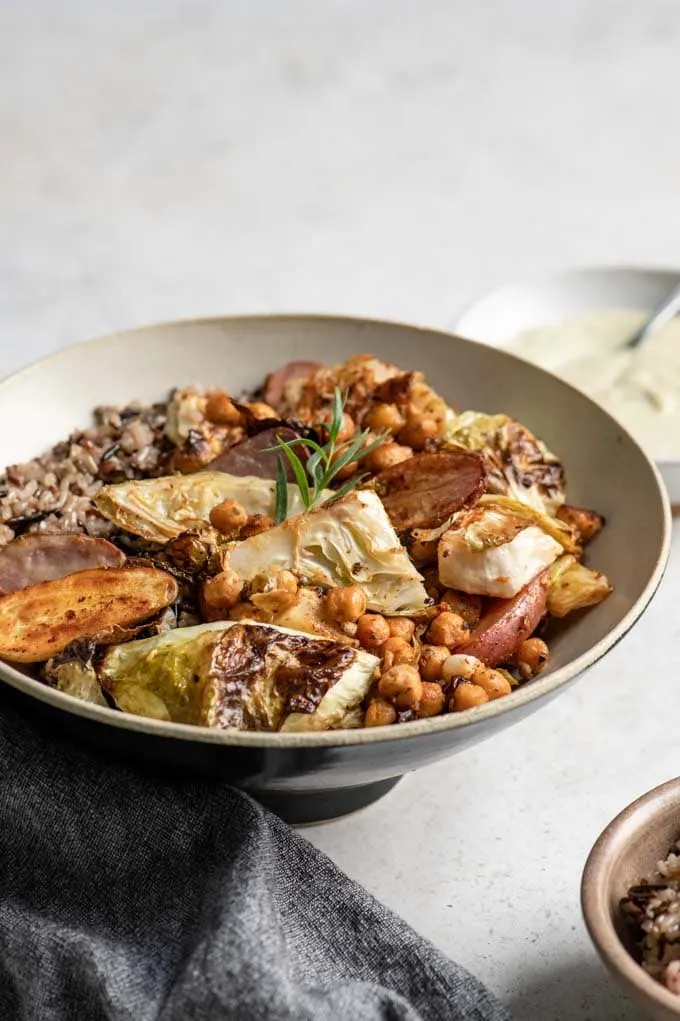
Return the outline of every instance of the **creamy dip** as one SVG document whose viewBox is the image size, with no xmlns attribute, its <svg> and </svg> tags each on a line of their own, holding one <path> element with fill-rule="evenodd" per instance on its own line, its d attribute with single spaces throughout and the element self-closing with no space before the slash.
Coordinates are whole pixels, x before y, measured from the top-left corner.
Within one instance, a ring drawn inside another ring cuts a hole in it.
<svg viewBox="0 0 680 1021">
<path fill-rule="evenodd" d="M 603 310 L 568 319 L 560 323 L 526 331 L 514 337 L 506 349 L 550 371 L 588 394 L 626 426 L 651 455 L 659 459 L 680 458 L 680 318 L 673 319 L 655 333 L 637 350 L 628 350 L 622 345 L 643 324 L 649 313 Z"/>
</svg>

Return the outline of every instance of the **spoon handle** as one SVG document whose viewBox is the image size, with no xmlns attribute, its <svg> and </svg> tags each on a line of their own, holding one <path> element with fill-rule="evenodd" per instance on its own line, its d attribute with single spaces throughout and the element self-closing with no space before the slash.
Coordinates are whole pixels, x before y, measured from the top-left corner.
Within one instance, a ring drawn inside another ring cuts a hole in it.
<svg viewBox="0 0 680 1021">
<path fill-rule="evenodd" d="M 626 343 L 625 347 L 633 349 L 638 347 L 647 340 L 651 333 L 659 329 L 680 310 L 680 282 L 652 312 L 645 323 Z"/>
</svg>

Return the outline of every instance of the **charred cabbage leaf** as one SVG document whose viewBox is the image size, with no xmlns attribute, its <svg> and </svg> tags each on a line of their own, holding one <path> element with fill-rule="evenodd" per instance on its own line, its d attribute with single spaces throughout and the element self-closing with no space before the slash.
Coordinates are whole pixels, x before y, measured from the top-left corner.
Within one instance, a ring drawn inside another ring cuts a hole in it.
<svg viewBox="0 0 680 1021">
<path fill-rule="evenodd" d="M 345 645 L 276 626 L 247 621 L 235 622 L 222 621 L 172 632 L 109 649 L 98 670 L 101 683 L 121 710 L 140 715 L 213 728 L 246 730 L 325 729 L 337 726 L 361 703 L 368 690 L 379 659 Z"/>
<path fill-rule="evenodd" d="M 576 552 L 578 548 L 573 531 L 569 526 L 519 501 L 500 496 L 484 496 L 473 509 L 457 514 L 450 528 L 442 537 L 438 547 L 439 577 L 442 585 L 468 593 L 506 598 L 514 596 L 534 577 L 559 557 L 565 550 Z"/>
<path fill-rule="evenodd" d="M 42 669 L 42 676 L 49 685 L 82 701 L 103 706 L 109 706 L 103 694 L 93 662 L 96 651 L 96 643 L 89 640 L 81 640 L 73 643 L 61 653 L 49 660 Z"/>
<path fill-rule="evenodd" d="M 260 514 L 273 516 L 275 507 L 275 481 L 251 476 L 236 476 L 217 471 L 172 476 L 128 482 L 104 487 L 95 498 L 96 505 L 102 514 L 121 528 L 154 542 L 165 542 L 196 526 L 208 522 L 211 510 L 225 499 L 236 499 L 249 515 Z M 303 507 L 297 486 L 288 485 L 289 514 L 301 513 Z"/>
<path fill-rule="evenodd" d="M 415 612 L 427 604 L 428 598 L 421 577 L 401 545 L 379 497 L 371 490 L 352 493 L 326 507 L 285 521 L 280 525 L 240 542 L 229 544 L 224 561 L 225 568 L 235 571 L 247 584 L 259 575 L 273 569 L 289 569 L 307 584 L 326 588 L 357 583 L 365 592 L 370 609 L 391 614 Z"/>
<path fill-rule="evenodd" d="M 599 604 L 611 593 L 612 587 L 604 574 L 586 567 L 573 556 L 565 555 L 557 560 L 552 566 L 549 573 L 547 600 L 548 612 L 555 617 L 563 617 L 574 611 Z"/>
<path fill-rule="evenodd" d="M 555 455 L 523 425 L 503 414 L 489 415 L 473 411 L 466 411 L 459 415 L 447 415 L 446 443 L 482 453 L 485 459 L 488 475 L 487 491 L 512 497 L 553 516 L 565 498 L 565 475 L 563 467 Z"/>
</svg>

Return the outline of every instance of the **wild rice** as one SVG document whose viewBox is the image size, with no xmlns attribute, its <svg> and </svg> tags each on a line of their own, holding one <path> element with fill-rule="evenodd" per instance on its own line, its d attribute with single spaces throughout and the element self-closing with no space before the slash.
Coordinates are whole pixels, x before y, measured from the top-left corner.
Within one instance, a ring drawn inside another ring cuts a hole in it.
<svg viewBox="0 0 680 1021">
<path fill-rule="evenodd" d="M 678 840 L 664 860 L 658 862 L 656 872 L 652 878 L 630 888 L 627 897 L 622 900 L 622 908 L 634 930 L 642 967 L 654 978 L 676 994 L 680 994 L 680 842 Z"/>
<path fill-rule="evenodd" d="M 110 535 L 116 528 L 98 513 L 92 499 L 102 485 L 125 480 L 152 477 L 163 473 L 163 466 L 172 445 L 165 435 L 167 402 L 150 405 L 131 404 L 120 408 L 105 406 L 94 409 L 94 426 L 73 432 L 67 441 L 59 443 L 46 454 L 25 463 L 9 466 L 0 478 L 0 547 L 22 532 L 82 532 L 97 536 Z"/>
</svg>

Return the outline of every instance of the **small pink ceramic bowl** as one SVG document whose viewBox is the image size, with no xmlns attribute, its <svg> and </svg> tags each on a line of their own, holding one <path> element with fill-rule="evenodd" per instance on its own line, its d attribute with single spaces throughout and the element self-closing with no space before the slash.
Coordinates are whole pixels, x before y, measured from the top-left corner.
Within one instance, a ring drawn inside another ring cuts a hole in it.
<svg viewBox="0 0 680 1021">
<path fill-rule="evenodd" d="M 628 806 L 610 823 L 597 840 L 587 860 L 582 879 L 581 896 L 583 914 L 591 938 L 603 962 L 648 1017 L 661 1021 L 676 1021 L 680 1016 L 680 995 L 673 994 L 644 971 L 633 956 L 633 941 L 620 908 L 620 901 L 629 888 L 655 872 L 657 862 L 666 857 L 670 848 L 680 836 L 680 778 L 676 778 L 652 790 Z"/>
</svg>

